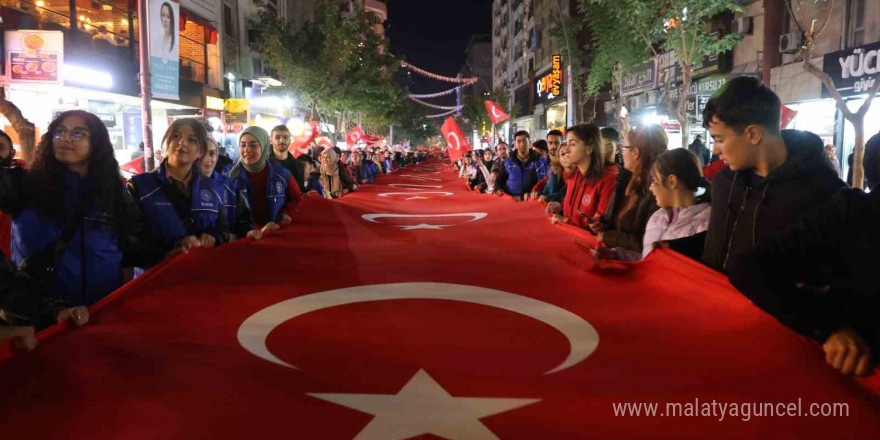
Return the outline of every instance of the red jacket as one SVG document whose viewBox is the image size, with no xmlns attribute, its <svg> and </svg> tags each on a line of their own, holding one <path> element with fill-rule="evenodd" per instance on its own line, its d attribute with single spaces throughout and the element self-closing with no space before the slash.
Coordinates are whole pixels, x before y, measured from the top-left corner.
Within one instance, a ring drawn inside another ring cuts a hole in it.
<svg viewBox="0 0 880 440">
<path fill-rule="evenodd" d="M 551 173 L 549 173 L 533 187 L 532 192 L 535 192 L 542 193 L 547 184 L 549 180 Z"/>
<path fill-rule="evenodd" d="M 567 218 L 569 223 L 583 228 L 587 227 L 589 218 L 593 217 L 598 214 L 603 215 L 615 191 L 618 169 L 616 165 L 605 166 L 605 172 L 602 178 L 597 181 L 588 181 L 576 167 L 565 179 L 567 187 L 566 196 L 563 202 L 563 216 Z"/>
</svg>

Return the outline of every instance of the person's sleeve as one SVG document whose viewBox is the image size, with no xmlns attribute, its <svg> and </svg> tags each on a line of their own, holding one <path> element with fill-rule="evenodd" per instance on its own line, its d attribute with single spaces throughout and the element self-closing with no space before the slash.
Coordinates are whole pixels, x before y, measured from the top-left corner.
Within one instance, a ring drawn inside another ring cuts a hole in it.
<svg viewBox="0 0 880 440">
<path fill-rule="evenodd" d="M 293 170 L 292 174 L 296 181 L 302 193 L 305 189 L 305 179 L 306 177 L 304 173 L 305 167 L 303 163 L 298 160 L 294 160 L 292 165 Z"/>
<path fill-rule="evenodd" d="M 23 183 L 24 177 L 24 169 L 17 167 L 11 168 L 0 168 L 0 210 L 7 214 L 12 218 L 17 217 L 24 208 L 24 187 Z"/>
<path fill-rule="evenodd" d="M 354 183 L 352 179 L 352 176 L 347 169 L 339 167 L 339 174 L 341 182 L 345 189 L 346 189 L 350 192 L 354 192 Z"/>
<path fill-rule="evenodd" d="M 649 217 L 658 209 L 652 195 L 648 195 L 647 198 L 640 201 L 634 209 L 638 210 L 636 214 L 636 220 L 631 231 L 626 231 L 619 229 L 610 230 L 605 232 L 603 241 L 606 246 L 614 248 L 618 247 L 641 253 L 642 252 L 643 240 L 645 231 Z"/>
<path fill-rule="evenodd" d="M 234 234 L 239 238 L 246 237 L 249 232 L 255 228 L 255 224 L 250 205 L 246 197 L 242 191 L 236 189 L 235 196 L 237 201 L 236 206 L 235 224 L 231 228 Z"/>
<path fill-rule="evenodd" d="M 703 167 L 703 172 L 704 176 L 708 181 L 712 181 L 712 180 L 716 174 L 727 166 L 724 161 L 718 160 L 710 164 Z"/>
<path fill-rule="evenodd" d="M 549 173 L 533 187 L 532 192 L 537 192 L 543 194 L 544 190 L 545 189 L 550 177 Z"/>
<path fill-rule="evenodd" d="M 124 195 L 124 218 L 121 229 L 123 236 L 119 238 L 123 255 L 122 266 L 148 268 L 160 262 L 164 257 L 174 246 L 174 239 L 154 236 L 149 229 L 140 200 L 140 195 L 133 181 L 128 181 Z"/>
<path fill-rule="evenodd" d="M 286 201 L 285 205 L 283 209 L 292 219 L 295 217 L 301 206 L 303 196 L 295 179 L 294 179 L 292 175 L 288 178 L 287 187 L 285 195 Z"/>
<path fill-rule="evenodd" d="M 495 181 L 495 188 L 496 190 L 500 189 L 507 193 L 507 182 L 509 175 L 503 162 L 498 168 L 499 172 L 497 177 Z"/>
<path fill-rule="evenodd" d="M 610 177 L 614 175 L 607 173 L 600 183 L 602 185 L 599 191 L 599 197 L 600 197 L 596 212 L 600 217 L 604 217 L 606 211 L 614 195 L 616 188 L 616 177 Z"/>
<path fill-rule="evenodd" d="M 815 266 L 817 255 L 835 259 L 840 248 L 841 236 L 848 228 L 847 217 L 851 216 L 847 200 L 848 196 L 843 192 L 830 201 L 802 217 L 781 236 L 738 258 L 737 264 L 731 265 L 729 277 L 731 283 L 748 297 L 756 305 L 779 320 L 783 324 L 804 335 L 823 341 L 844 321 L 840 299 L 846 288 L 838 289 L 839 295 L 824 293 L 797 287 L 798 283 L 808 276 Z"/>
</svg>

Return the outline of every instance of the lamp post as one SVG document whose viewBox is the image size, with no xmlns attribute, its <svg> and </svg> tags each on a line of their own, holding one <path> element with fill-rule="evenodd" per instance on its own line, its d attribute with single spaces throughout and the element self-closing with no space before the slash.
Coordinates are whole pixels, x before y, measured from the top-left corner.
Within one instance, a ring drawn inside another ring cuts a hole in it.
<svg viewBox="0 0 880 440">
<path fill-rule="evenodd" d="M 557 9 L 565 37 L 566 46 L 568 55 L 567 59 L 566 74 L 566 85 L 567 115 L 566 122 L 568 127 L 575 126 L 575 110 L 573 80 L 572 52 L 569 35 L 565 22 L 565 17 L 558 0 L 554 0 L 554 3 Z"/>
</svg>

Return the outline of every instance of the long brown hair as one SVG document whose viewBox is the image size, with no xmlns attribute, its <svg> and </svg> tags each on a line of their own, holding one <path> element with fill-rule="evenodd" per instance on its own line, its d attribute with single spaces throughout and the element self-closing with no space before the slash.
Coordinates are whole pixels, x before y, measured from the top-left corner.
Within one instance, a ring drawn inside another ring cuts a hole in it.
<svg viewBox="0 0 880 440">
<path fill-rule="evenodd" d="M 592 147 L 592 151 L 590 154 L 591 164 L 585 175 L 588 182 L 596 182 L 602 179 L 605 173 L 602 145 L 601 144 L 601 136 L 599 127 L 594 124 L 579 124 L 579 125 L 567 128 L 565 134 L 573 133 L 576 137 L 587 145 Z"/>
<path fill-rule="evenodd" d="M 658 125 L 648 125 L 635 130 L 629 133 L 627 138 L 629 146 L 638 150 L 640 154 L 634 170 L 632 170 L 632 177 L 626 189 L 626 197 L 639 196 L 647 194 L 653 165 L 657 157 L 661 154 L 667 151 L 668 139 L 663 129 Z"/>
</svg>

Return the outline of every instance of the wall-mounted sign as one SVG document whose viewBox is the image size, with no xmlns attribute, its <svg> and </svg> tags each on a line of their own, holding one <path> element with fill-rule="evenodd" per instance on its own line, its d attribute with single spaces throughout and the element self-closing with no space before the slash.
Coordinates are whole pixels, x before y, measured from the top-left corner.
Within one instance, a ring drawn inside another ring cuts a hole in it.
<svg viewBox="0 0 880 440">
<path fill-rule="evenodd" d="M 211 110 L 223 111 L 225 107 L 224 99 L 212 96 L 205 96 L 205 108 Z"/>
<path fill-rule="evenodd" d="M 180 72 L 179 49 L 179 21 L 180 15 L 178 3 L 170 0 L 149 0 L 149 30 L 150 38 L 149 42 L 152 92 L 154 97 L 173 100 L 179 100 L 179 76 Z"/>
<path fill-rule="evenodd" d="M 225 101 L 226 120 L 227 124 L 242 124 L 247 125 L 249 122 L 250 103 L 248 99 L 229 99 Z"/>
<path fill-rule="evenodd" d="M 655 88 L 657 81 L 656 59 L 652 59 L 647 62 L 628 71 L 622 78 L 621 91 L 621 96 L 627 96 L 643 92 Z"/>
<path fill-rule="evenodd" d="M 563 81 L 564 81 L 562 61 L 560 55 L 553 55 L 551 59 L 551 68 L 549 72 L 535 78 L 535 83 L 534 104 L 541 104 L 555 100 L 564 95 Z"/>
<path fill-rule="evenodd" d="M 34 83 L 61 84 L 62 78 L 60 73 L 63 68 L 63 35 L 61 31 L 21 30 L 23 31 L 8 31 L 4 32 L 6 56 L 6 74 L 10 83 Z"/>
<path fill-rule="evenodd" d="M 865 94 L 873 86 L 875 81 L 880 81 L 880 42 L 875 42 L 861 47 L 826 54 L 823 59 L 823 71 L 831 77 L 835 86 L 843 97 Z M 823 85 L 822 96 L 826 98 L 831 97 L 831 93 Z"/>
</svg>

